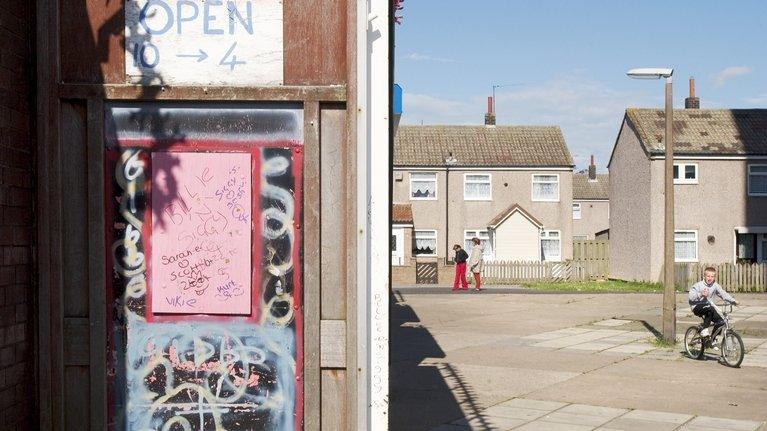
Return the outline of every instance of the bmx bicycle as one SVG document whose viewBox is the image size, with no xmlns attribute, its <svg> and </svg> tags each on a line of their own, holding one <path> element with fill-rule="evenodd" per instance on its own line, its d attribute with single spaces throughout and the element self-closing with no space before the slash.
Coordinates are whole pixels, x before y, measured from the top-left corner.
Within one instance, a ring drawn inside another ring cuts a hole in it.
<svg viewBox="0 0 767 431">
<path fill-rule="evenodd" d="M 722 362 L 729 367 L 738 368 L 744 359 L 745 351 L 744 345 L 741 336 L 734 329 L 729 316 L 732 312 L 733 308 L 733 304 L 727 301 L 719 308 L 713 302 L 709 301 L 712 306 L 715 310 L 722 318 L 723 324 L 717 327 L 708 335 L 701 335 L 701 329 L 699 325 L 695 325 L 688 328 L 685 333 L 684 341 L 685 349 L 689 357 L 696 359 L 703 359 L 707 347 L 718 354 Z M 721 335 L 721 341 L 717 340 Z"/>
</svg>

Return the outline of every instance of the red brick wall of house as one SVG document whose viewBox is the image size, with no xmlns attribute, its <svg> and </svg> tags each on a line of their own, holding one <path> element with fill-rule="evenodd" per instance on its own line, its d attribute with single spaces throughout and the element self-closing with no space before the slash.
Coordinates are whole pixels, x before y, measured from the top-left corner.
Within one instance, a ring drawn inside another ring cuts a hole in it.
<svg viewBox="0 0 767 431">
<path fill-rule="evenodd" d="M 31 2 L 24 0 L 0 1 L 0 424 L 0 428 L 7 430 L 33 429 L 34 384 L 32 359 L 33 329 L 32 311 L 33 303 L 31 276 L 34 187 L 35 183 L 34 164 L 35 147 L 32 120 L 34 85 L 34 72 L 32 58 L 34 38 L 34 24 Z"/>
</svg>

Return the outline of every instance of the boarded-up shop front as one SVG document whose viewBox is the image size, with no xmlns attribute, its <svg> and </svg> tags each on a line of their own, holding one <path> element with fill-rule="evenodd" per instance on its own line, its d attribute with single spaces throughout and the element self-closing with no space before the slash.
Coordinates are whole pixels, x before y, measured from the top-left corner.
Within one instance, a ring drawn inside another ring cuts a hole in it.
<svg viewBox="0 0 767 431">
<path fill-rule="evenodd" d="M 277 0 L 183 0 L 61 1 L 52 3 L 37 1 L 38 132 L 38 327 L 37 358 L 38 405 L 41 429 L 102 430 L 239 430 L 358 429 L 359 372 L 368 373 L 366 364 L 359 364 L 357 277 L 357 66 L 358 0 L 301 1 Z"/>
</svg>

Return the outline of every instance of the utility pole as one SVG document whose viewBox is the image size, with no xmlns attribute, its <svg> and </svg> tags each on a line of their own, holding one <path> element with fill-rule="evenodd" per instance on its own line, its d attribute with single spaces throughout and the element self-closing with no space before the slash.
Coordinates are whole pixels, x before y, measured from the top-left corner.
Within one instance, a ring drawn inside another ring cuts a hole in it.
<svg viewBox="0 0 767 431">
<path fill-rule="evenodd" d="M 664 205 L 665 209 L 664 224 L 664 284 L 663 313 L 663 336 L 666 341 L 672 343 L 676 343 L 676 315 L 674 266 L 675 258 L 674 235 L 674 192 L 673 177 L 674 155 L 673 120 L 672 76 L 667 76 L 665 84 L 665 168 L 664 188 L 665 200 Z"/>
</svg>

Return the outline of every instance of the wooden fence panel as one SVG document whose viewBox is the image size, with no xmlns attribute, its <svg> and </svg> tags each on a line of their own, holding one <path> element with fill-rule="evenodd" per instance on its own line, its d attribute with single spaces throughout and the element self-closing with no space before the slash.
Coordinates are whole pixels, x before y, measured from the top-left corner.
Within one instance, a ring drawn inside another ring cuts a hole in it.
<svg viewBox="0 0 767 431">
<path fill-rule="evenodd" d="M 748 263 L 738 264 L 726 263 L 713 265 L 697 263 L 677 263 L 675 266 L 675 284 L 680 287 L 687 289 L 695 283 L 703 279 L 706 266 L 713 266 L 717 271 L 717 282 L 729 292 L 767 292 L 767 263 L 753 264 Z"/>
</svg>

